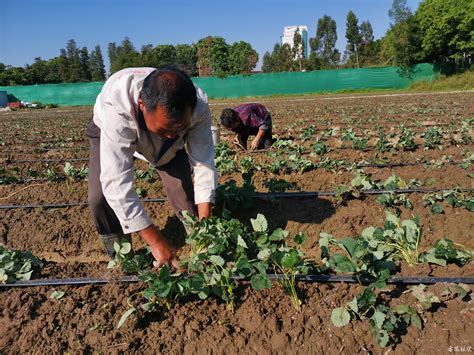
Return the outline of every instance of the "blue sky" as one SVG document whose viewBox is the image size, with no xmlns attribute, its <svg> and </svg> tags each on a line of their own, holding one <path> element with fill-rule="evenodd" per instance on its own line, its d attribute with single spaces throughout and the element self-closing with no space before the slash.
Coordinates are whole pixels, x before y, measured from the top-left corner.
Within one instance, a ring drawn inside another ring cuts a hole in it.
<svg viewBox="0 0 474 355">
<path fill-rule="evenodd" d="M 309 37 L 314 37 L 318 18 L 326 14 L 335 19 L 337 24 L 338 38 L 337 46 L 342 52 L 345 46 L 345 18 L 348 11 L 352 10 L 361 22 L 368 19 L 373 26 L 375 38 L 381 38 L 389 26 L 388 12 L 393 0 L 219 0 L 180 1 L 144 0 L 0 0 L 0 62 L 10 65 L 19 66 L 33 63 L 35 57 L 47 59 L 57 56 L 60 48 L 65 48 L 68 39 L 75 39 L 78 47 L 86 46 L 90 51 L 99 43 L 108 66 L 107 47 L 109 42 L 120 43 L 125 36 L 129 37 L 138 51 L 145 44 L 167 44 L 192 43 L 208 35 L 218 35 L 224 37 L 228 43 L 243 40 L 249 42 L 257 51 L 261 60 L 265 51 L 270 51 L 278 41 L 285 25 L 308 25 Z M 407 0 L 409 6 L 414 12 L 420 0 Z"/>
</svg>

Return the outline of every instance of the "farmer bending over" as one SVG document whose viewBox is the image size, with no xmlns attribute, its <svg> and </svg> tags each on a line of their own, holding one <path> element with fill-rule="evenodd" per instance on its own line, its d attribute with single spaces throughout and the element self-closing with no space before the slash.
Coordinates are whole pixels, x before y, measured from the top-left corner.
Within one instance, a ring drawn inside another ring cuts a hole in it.
<svg viewBox="0 0 474 355">
<path fill-rule="evenodd" d="M 236 139 L 233 141 L 244 149 L 247 149 L 247 140 L 250 135 L 254 135 L 256 137 L 252 140 L 251 149 L 256 149 L 269 148 L 272 143 L 272 120 L 270 114 L 264 105 L 257 103 L 249 103 L 247 104 L 243 104 L 232 109 L 228 108 L 224 109 L 220 117 L 221 123 L 224 127 L 236 133 Z"/>
<path fill-rule="evenodd" d="M 211 118 L 206 95 L 200 88 L 196 87 L 183 71 L 173 68 L 128 68 L 113 74 L 106 82 L 96 100 L 93 117 L 85 133 L 90 138 L 89 187 L 89 203 L 95 224 L 109 256 L 115 255 L 113 244 L 123 238 L 130 240 L 130 233 L 137 232 L 149 246 L 155 259 L 154 266 L 176 264 L 175 249 L 168 240 L 153 224 L 134 190 L 133 181 L 134 176 L 133 163 L 134 157 L 147 161 L 156 167 L 169 201 L 176 215 L 181 218 L 181 211 L 185 210 L 192 214 L 198 213 L 199 219 L 209 217 L 217 183 L 217 174 L 214 164 L 214 155 L 211 131 Z"/>
</svg>

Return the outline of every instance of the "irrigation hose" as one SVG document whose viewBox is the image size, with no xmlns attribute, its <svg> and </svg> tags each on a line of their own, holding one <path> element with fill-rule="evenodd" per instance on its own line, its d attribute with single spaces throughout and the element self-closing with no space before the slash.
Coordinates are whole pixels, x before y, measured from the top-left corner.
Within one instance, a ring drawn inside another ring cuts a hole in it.
<svg viewBox="0 0 474 355">
<path fill-rule="evenodd" d="M 0 284 L 0 288 L 23 287 L 56 286 L 75 285 L 75 286 L 88 285 L 96 285 L 116 283 L 134 283 L 141 282 L 137 276 L 124 276 L 119 278 L 74 278 L 52 279 L 40 279 L 24 281 L 19 281 L 15 283 Z M 386 283 L 400 285 L 423 284 L 452 283 L 474 284 L 474 277 L 438 277 L 416 276 L 391 276 Z M 357 279 L 355 276 L 347 275 L 330 275 L 310 274 L 308 275 L 297 275 L 295 280 L 303 282 L 326 283 L 337 283 L 341 282 L 348 283 L 358 283 L 367 284 L 376 280 L 369 278 L 361 278 Z M 284 279 L 284 274 L 268 274 L 270 280 L 280 280 Z M 239 277 L 235 276 L 231 279 L 238 280 L 243 280 Z"/>
<path fill-rule="evenodd" d="M 279 193 L 275 192 L 271 193 L 255 193 L 253 197 L 256 199 L 265 200 L 270 200 L 276 198 L 314 198 L 330 196 L 335 196 L 339 193 L 335 191 L 322 191 L 318 192 L 285 192 Z M 434 188 L 432 189 L 383 189 L 363 190 L 359 192 L 363 195 L 378 195 L 388 193 L 398 193 L 402 194 L 417 193 L 427 193 L 449 191 L 454 188 Z M 72 202 L 68 203 L 46 204 L 13 205 L 0 205 L 0 209 L 18 209 L 41 208 L 63 208 L 81 206 L 87 206 L 88 204 L 84 202 Z M 167 198 L 149 198 L 140 200 L 143 202 L 150 203 L 164 202 L 167 201 Z M 473 189 L 462 188 L 458 191 L 467 192 L 472 191 Z"/>
<path fill-rule="evenodd" d="M 429 166 L 431 165 L 435 165 L 438 163 L 423 161 L 417 162 L 410 162 L 388 163 L 361 163 L 356 165 L 356 168 L 362 168 L 366 167 L 373 168 L 389 168 L 410 166 L 425 165 Z M 45 159 L 23 160 L 16 160 L 6 159 L 5 162 L 7 164 L 18 164 L 49 163 L 74 162 L 85 162 L 89 161 L 89 158 L 62 158 L 60 159 Z M 442 164 L 451 165 L 458 165 L 464 162 L 460 161 L 449 161 Z M 259 150 L 258 152 L 264 152 L 269 150 Z"/>
</svg>

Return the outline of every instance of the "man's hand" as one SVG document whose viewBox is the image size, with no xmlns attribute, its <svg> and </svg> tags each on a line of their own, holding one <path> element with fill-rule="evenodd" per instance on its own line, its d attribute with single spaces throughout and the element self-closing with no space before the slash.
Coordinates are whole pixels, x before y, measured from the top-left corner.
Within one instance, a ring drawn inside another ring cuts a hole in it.
<svg viewBox="0 0 474 355">
<path fill-rule="evenodd" d="M 258 148 L 260 142 L 260 138 L 259 140 L 256 136 L 252 141 L 251 144 L 251 150 L 254 150 Z"/>
<path fill-rule="evenodd" d="M 241 149 L 246 150 L 246 148 L 244 144 L 242 142 L 240 137 L 238 136 L 236 136 L 233 141 L 233 143 L 240 147 Z"/>
<path fill-rule="evenodd" d="M 259 130 L 256 136 L 252 141 L 251 145 L 251 149 L 253 150 L 257 149 L 259 145 L 261 140 L 264 136 L 266 132 L 267 131 L 263 129 L 259 129 Z"/>
<path fill-rule="evenodd" d="M 150 249 L 156 261 L 153 262 L 153 265 L 158 268 L 162 267 L 164 265 L 172 266 L 178 269 L 178 262 L 176 256 L 176 250 L 163 235 L 154 225 L 150 225 L 150 226 L 140 231 L 139 230 L 139 234 L 150 247 Z"/>
</svg>

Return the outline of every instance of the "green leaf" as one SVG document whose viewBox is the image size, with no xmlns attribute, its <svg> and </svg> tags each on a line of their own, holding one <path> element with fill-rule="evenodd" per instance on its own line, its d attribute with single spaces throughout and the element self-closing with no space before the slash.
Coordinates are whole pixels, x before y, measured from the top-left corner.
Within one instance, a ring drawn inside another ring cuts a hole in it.
<svg viewBox="0 0 474 355">
<path fill-rule="evenodd" d="M 389 343 L 390 339 L 388 332 L 386 330 L 382 330 L 377 334 L 376 339 L 377 343 L 382 347 L 386 347 Z"/>
<path fill-rule="evenodd" d="M 279 241 L 283 240 L 288 236 L 289 232 L 280 228 L 276 228 L 270 236 L 269 239 L 271 241 Z"/>
<path fill-rule="evenodd" d="M 251 223 L 253 228 L 255 232 L 266 232 L 268 228 L 268 224 L 266 219 L 264 215 L 258 213 L 256 219 L 251 219 Z"/>
<path fill-rule="evenodd" d="M 386 210 L 386 220 L 393 223 L 394 225 L 398 226 L 399 224 L 399 218 L 393 213 L 388 210 Z"/>
<path fill-rule="evenodd" d="M 382 270 L 377 276 L 377 280 L 370 284 L 369 287 L 370 288 L 375 288 L 384 289 L 387 285 L 387 283 L 386 283 L 390 275 L 390 271 L 388 270 Z"/>
<path fill-rule="evenodd" d="M 419 315 L 415 312 L 411 314 L 411 319 L 410 317 L 411 323 L 411 324 L 415 326 L 418 330 L 421 330 L 422 328 L 422 321 Z"/>
<path fill-rule="evenodd" d="M 339 307 L 334 309 L 333 308 L 331 315 L 331 319 L 333 323 L 336 327 L 341 327 L 346 325 L 350 322 L 351 318 L 350 314 L 346 308 L 344 307 Z"/>
<path fill-rule="evenodd" d="M 304 233 L 300 232 L 294 237 L 294 242 L 299 245 L 301 245 L 306 241 L 307 237 Z"/>
<path fill-rule="evenodd" d="M 401 314 L 408 313 L 410 310 L 410 306 L 409 306 L 405 304 L 399 304 L 393 308 L 394 312 L 399 313 L 397 314 Z"/>
<path fill-rule="evenodd" d="M 136 308 L 132 307 L 133 308 L 128 309 L 121 317 L 117 325 L 117 329 L 123 326 L 123 325 L 126 321 L 132 314 L 136 312 Z"/>
<path fill-rule="evenodd" d="M 155 306 L 156 305 L 152 302 L 148 302 L 146 303 L 145 303 L 140 306 L 145 312 L 149 312 L 154 310 Z"/>
<path fill-rule="evenodd" d="M 434 203 L 431 207 L 431 211 L 435 214 L 440 214 L 444 213 L 444 211 L 442 207 L 442 206 L 437 203 Z"/>
<path fill-rule="evenodd" d="M 375 231 L 375 228 L 372 226 L 365 228 L 362 232 L 361 236 L 368 240 L 369 239 L 373 238 L 373 235 Z"/>
<path fill-rule="evenodd" d="M 247 278 L 248 277 L 253 273 L 253 268 L 249 261 L 245 258 L 240 258 L 242 259 L 239 259 L 236 265 L 236 269 L 235 272 L 238 276 Z"/>
<path fill-rule="evenodd" d="M 261 250 L 260 251 L 257 256 L 258 259 L 260 260 L 267 261 L 271 254 L 271 250 L 269 248 L 265 248 Z"/>
<path fill-rule="evenodd" d="M 247 245 L 243 238 L 239 235 L 237 239 L 237 245 L 238 245 L 246 249 L 249 247 Z"/>
<path fill-rule="evenodd" d="M 357 297 L 354 297 L 351 301 L 347 303 L 347 305 L 354 313 L 358 313 L 359 311 L 358 303 L 357 301 Z"/>
<path fill-rule="evenodd" d="M 256 274 L 252 276 L 251 281 L 251 286 L 256 290 L 268 289 L 272 287 L 271 281 L 268 278 L 266 274 Z"/>
<path fill-rule="evenodd" d="M 372 316 L 371 318 L 377 328 L 378 329 L 382 329 L 386 316 L 385 314 L 377 310 L 376 310 Z"/>
<path fill-rule="evenodd" d="M 56 291 L 56 290 L 52 292 L 50 296 L 51 299 L 59 300 L 60 299 L 65 295 L 65 291 Z"/>
<path fill-rule="evenodd" d="M 206 299 L 210 294 L 211 290 L 207 287 L 203 288 L 199 293 L 198 291 L 198 297 L 202 300 Z"/>
<path fill-rule="evenodd" d="M 352 258 L 355 256 L 355 251 L 357 247 L 357 243 L 354 239 L 350 238 L 343 238 L 340 242 L 344 248 L 349 254 Z"/>
<path fill-rule="evenodd" d="M 121 243 L 120 251 L 120 254 L 126 254 L 130 253 L 131 249 L 131 243 L 127 242 L 123 242 L 125 243 Z"/>
<path fill-rule="evenodd" d="M 351 260 L 350 260 L 346 257 L 340 254 L 336 253 L 329 259 L 329 266 L 332 270 L 336 272 L 349 273 L 355 272 L 356 270 L 355 266 Z"/>
<path fill-rule="evenodd" d="M 212 263 L 217 265 L 220 266 L 224 266 L 225 262 L 223 258 L 217 255 L 211 255 L 209 258 L 209 259 Z"/>
<path fill-rule="evenodd" d="M 288 269 L 292 269 L 296 266 L 302 261 L 298 253 L 295 249 L 290 249 L 288 253 L 282 258 L 281 263 L 283 267 Z"/>
<path fill-rule="evenodd" d="M 427 263 L 436 264 L 442 266 L 446 266 L 448 262 L 444 259 L 438 258 L 436 255 L 436 249 L 432 247 L 429 251 L 421 253 L 419 258 L 420 262 Z"/>
<path fill-rule="evenodd" d="M 116 267 L 118 265 L 116 260 L 114 259 L 110 260 L 109 261 L 107 267 L 108 269 L 112 269 Z"/>
</svg>

